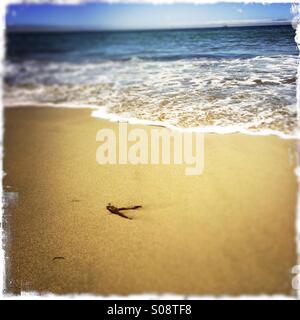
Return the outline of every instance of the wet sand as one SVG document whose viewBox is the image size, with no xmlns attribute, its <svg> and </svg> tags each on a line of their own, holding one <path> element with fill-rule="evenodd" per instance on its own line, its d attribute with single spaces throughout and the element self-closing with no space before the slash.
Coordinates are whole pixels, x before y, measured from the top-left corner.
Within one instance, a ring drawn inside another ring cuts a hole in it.
<svg viewBox="0 0 300 320">
<path fill-rule="evenodd" d="M 4 184 L 5 196 L 15 199 L 6 204 L 4 227 L 6 231 L 7 293 L 29 292 L 117 294 L 150 293 L 205 294 L 291 294 L 291 278 L 290 269 L 296 262 L 295 221 L 297 186 L 294 170 L 296 165 L 295 152 L 295 141 L 281 139 L 274 136 L 249 136 L 241 134 L 205 134 L 205 162 L 203 174 L 198 176 L 188 176 L 184 175 L 185 165 L 98 165 L 95 156 L 99 144 L 96 140 L 96 132 L 103 127 L 116 129 L 118 124 L 89 117 L 91 110 L 26 107 L 5 109 L 4 164 L 5 175 Z M 141 209 L 125 213 L 134 219 L 130 220 L 109 213 L 105 207 L 110 202 L 116 206 L 143 205 Z"/>
</svg>

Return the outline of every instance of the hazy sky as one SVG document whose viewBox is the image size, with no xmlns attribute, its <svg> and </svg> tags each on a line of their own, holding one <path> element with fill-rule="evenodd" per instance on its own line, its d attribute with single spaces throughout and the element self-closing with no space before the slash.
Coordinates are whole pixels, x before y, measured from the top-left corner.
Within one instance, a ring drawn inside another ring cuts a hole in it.
<svg viewBox="0 0 300 320">
<path fill-rule="evenodd" d="M 208 4 L 163 4 L 158 5 L 148 4 L 131 4 L 121 3 L 117 4 L 99 3 L 89 3 L 78 5 L 40 5 L 26 4 L 12 5 L 8 7 L 6 20 L 9 25 L 42 25 L 60 27 L 75 27 L 81 29 L 91 28 L 110 29 L 136 29 L 190 27 L 232 24 L 245 24 L 266 23 L 282 21 L 289 21 L 292 19 L 291 4 L 269 4 L 265 5 L 261 4 L 226 3 Z"/>
</svg>

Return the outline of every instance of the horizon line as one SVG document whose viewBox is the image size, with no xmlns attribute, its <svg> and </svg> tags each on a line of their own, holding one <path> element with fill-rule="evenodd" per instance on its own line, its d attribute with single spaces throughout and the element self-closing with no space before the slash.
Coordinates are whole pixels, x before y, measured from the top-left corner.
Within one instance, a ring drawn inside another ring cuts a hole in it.
<svg viewBox="0 0 300 320">
<path fill-rule="evenodd" d="M 65 26 L 43 25 L 33 24 L 19 25 L 7 24 L 5 30 L 9 32 L 20 32 L 18 33 L 27 32 L 119 32 L 142 31 L 153 31 L 176 30 L 190 30 L 201 29 L 224 28 L 246 27 L 283 26 L 292 25 L 293 21 L 272 21 L 268 22 L 264 21 L 260 23 L 258 22 L 249 23 L 251 22 L 239 23 L 229 23 L 205 25 L 189 26 L 173 26 L 161 28 L 162 27 L 152 28 L 124 28 L 120 29 L 116 28 L 102 28 L 99 26 L 92 27 L 92 26 L 87 27 L 71 26 Z"/>
</svg>

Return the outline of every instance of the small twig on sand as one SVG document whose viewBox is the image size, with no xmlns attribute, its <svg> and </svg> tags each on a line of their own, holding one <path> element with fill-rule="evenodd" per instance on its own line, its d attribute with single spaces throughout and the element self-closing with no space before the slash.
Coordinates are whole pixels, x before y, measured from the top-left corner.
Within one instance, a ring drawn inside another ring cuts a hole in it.
<svg viewBox="0 0 300 320">
<path fill-rule="evenodd" d="M 114 206 L 109 203 L 106 207 L 106 209 L 112 213 L 112 214 L 116 214 L 124 218 L 132 220 L 130 219 L 133 219 L 125 215 L 121 212 L 119 211 L 128 210 L 135 210 L 140 208 L 143 206 L 137 205 L 138 206 L 124 207 L 118 208 Z"/>
<path fill-rule="evenodd" d="M 61 256 L 57 256 L 52 259 L 53 261 L 56 260 L 64 260 L 65 258 Z"/>
<path fill-rule="evenodd" d="M 124 210 L 133 210 L 138 209 L 143 207 L 139 205 L 136 206 L 128 207 L 122 207 L 118 209 L 119 211 Z"/>
</svg>

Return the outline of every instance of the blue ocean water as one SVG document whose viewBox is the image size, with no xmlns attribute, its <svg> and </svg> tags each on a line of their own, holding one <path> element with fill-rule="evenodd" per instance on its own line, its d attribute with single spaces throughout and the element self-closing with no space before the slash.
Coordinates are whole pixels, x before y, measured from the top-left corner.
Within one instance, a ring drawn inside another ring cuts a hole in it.
<svg viewBox="0 0 300 320">
<path fill-rule="evenodd" d="M 7 36 L 7 55 L 9 59 L 33 59 L 51 61 L 94 62 L 113 60 L 128 60 L 134 58 L 149 60 L 170 60 L 204 58 L 231 58 L 282 55 L 297 55 L 298 51 L 294 40 L 295 32 L 291 26 L 267 26 L 263 27 L 246 27 L 203 29 L 173 30 L 106 32 L 60 32 L 26 33 L 12 33 Z"/>
<path fill-rule="evenodd" d="M 102 32 L 68 32 L 8 33 L 6 59 L 4 100 L 6 104 L 23 104 L 27 103 L 103 107 L 109 112 L 132 117 L 164 121 L 182 127 L 215 126 L 231 126 L 235 125 L 254 130 L 269 128 L 284 131 L 292 131 L 295 125 L 296 105 L 296 79 L 298 51 L 294 38 L 296 33 L 291 26 L 262 26 L 258 27 L 231 27 L 204 29 Z"/>
</svg>

